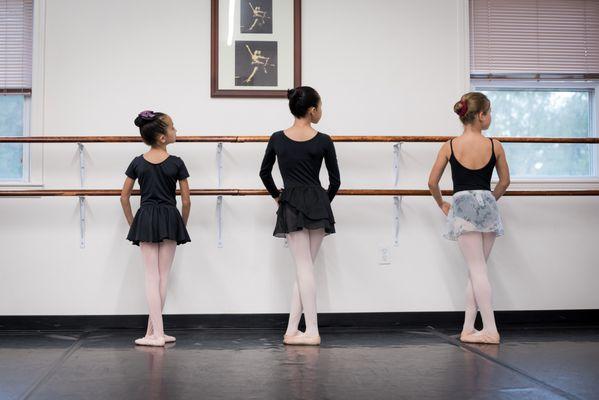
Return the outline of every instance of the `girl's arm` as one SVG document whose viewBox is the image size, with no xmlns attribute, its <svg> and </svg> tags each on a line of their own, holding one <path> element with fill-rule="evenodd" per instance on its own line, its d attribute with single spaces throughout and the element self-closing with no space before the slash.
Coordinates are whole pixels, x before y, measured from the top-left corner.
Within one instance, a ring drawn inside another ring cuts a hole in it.
<svg viewBox="0 0 599 400">
<path fill-rule="evenodd" d="M 265 187 L 268 191 L 272 198 L 278 203 L 280 192 L 276 185 L 272 176 L 272 171 L 274 164 L 276 160 L 276 153 L 274 147 L 273 140 L 273 136 L 271 136 L 267 145 L 262 163 L 260 169 L 259 175 Z"/>
<path fill-rule="evenodd" d="M 330 137 L 328 139 L 329 141 L 325 150 L 324 157 L 326 167 L 328 172 L 329 180 L 329 186 L 327 190 L 329 201 L 332 201 L 336 194 L 340 186 L 340 176 L 334 143 Z"/>
<path fill-rule="evenodd" d="M 431 194 L 438 205 L 447 216 L 451 205 L 443 200 L 441 191 L 439 187 L 439 182 L 446 166 L 450 155 L 449 142 L 446 142 L 439 151 L 437 158 L 432 168 L 429 176 L 428 185 Z"/>
<path fill-rule="evenodd" d="M 497 171 L 499 180 L 493 191 L 493 194 L 496 200 L 503 196 L 507 189 L 510 184 L 510 175 L 505 153 L 503 147 L 499 141 L 493 139 L 495 143 L 496 159 L 497 159 L 496 166 Z"/>
<path fill-rule="evenodd" d="M 129 226 L 131 225 L 134 217 L 131 209 L 130 198 L 133 188 L 135 180 L 129 177 L 128 176 L 125 180 L 121 193 L 120 200 L 123 210 L 126 219 Z"/>
<path fill-rule="evenodd" d="M 182 206 L 182 218 L 184 223 L 186 227 L 190 213 L 191 202 L 189 185 L 187 178 L 179 181 L 180 190 L 181 194 Z"/>
</svg>

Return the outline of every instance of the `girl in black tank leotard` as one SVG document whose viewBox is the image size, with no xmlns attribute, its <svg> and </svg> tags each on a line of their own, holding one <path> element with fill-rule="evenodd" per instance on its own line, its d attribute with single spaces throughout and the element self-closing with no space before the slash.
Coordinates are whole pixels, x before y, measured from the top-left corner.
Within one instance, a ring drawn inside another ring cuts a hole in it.
<svg viewBox="0 0 599 400">
<path fill-rule="evenodd" d="M 499 343 L 499 337 L 492 308 L 491 289 L 487 274 L 486 260 L 490 254 L 495 238 L 504 234 L 503 227 L 496 200 L 502 196 L 509 184 L 509 171 L 502 145 L 497 141 L 483 137 L 482 131 L 488 129 L 491 122 L 490 103 L 486 96 L 480 93 L 468 93 L 453 107 L 464 125 L 464 132 L 458 140 L 452 139 L 442 147 L 430 174 L 429 187 L 434 198 L 447 217 L 446 229 L 443 235 L 448 239 L 457 241 L 469 269 L 469 280 L 467 284 L 466 309 L 464 324 L 461 336 L 462 341 L 472 343 Z M 453 185 L 453 205 L 443 201 L 438 183 L 448 162 L 451 166 Z M 475 331 L 474 324 L 478 308 L 481 313 L 484 327 L 482 331 Z M 499 182 L 491 192 L 491 179 L 494 168 L 498 168 Z M 464 166 L 465 162 L 474 168 Z"/>
<path fill-rule="evenodd" d="M 453 186 L 453 205 L 449 210 L 444 237 L 450 240 L 457 240 L 463 233 L 470 232 L 493 233 L 496 237 L 504 234 L 503 227 L 496 201 L 491 191 L 490 184 L 492 174 L 496 164 L 495 146 L 493 140 L 489 139 L 491 146 L 491 155 L 486 165 L 477 169 L 469 169 L 462 165 L 457 159 L 453 150 L 453 138 L 450 142 L 450 154 L 449 161 L 451 167 Z"/>
</svg>

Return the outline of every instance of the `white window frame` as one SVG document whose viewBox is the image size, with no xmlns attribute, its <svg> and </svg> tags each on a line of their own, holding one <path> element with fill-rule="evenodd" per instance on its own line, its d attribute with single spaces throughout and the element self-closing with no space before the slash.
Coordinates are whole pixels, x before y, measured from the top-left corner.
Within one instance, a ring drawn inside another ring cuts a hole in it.
<svg viewBox="0 0 599 400">
<path fill-rule="evenodd" d="M 585 89 L 589 89 L 593 92 L 590 99 L 590 137 L 599 137 L 598 127 L 599 115 L 599 81 L 545 81 L 523 80 L 481 80 L 471 79 L 470 83 L 472 91 L 480 91 L 498 89 L 521 89 L 525 90 L 546 89 L 554 89 L 561 90 L 571 89 L 575 90 Z M 579 177 L 556 177 L 522 178 L 512 177 L 510 188 L 514 190 L 555 190 L 559 189 L 574 190 L 582 190 L 599 189 L 599 144 L 591 144 L 592 154 L 591 166 L 592 176 L 583 178 Z M 493 183 L 498 182 L 494 178 Z"/>
<path fill-rule="evenodd" d="M 25 96 L 23 115 L 24 120 L 23 127 L 23 136 L 44 136 L 44 88 L 45 30 L 46 0 L 33 0 L 33 39 L 32 80 L 32 94 Z M 24 143 L 23 150 L 23 179 L 16 181 L 0 180 L 0 189 L 10 190 L 15 189 L 43 189 L 43 144 L 34 144 Z"/>
</svg>

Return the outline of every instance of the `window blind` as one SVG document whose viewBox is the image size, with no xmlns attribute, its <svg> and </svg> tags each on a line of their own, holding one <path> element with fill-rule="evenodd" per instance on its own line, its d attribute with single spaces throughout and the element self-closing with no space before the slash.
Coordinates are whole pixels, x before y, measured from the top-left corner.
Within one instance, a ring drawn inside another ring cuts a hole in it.
<svg viewBox="0 0 599 400">
<path fill-rule="evenodd" d="M 470 0 L 470 52 L 471 74 L 473 78 L 489 76 L 524 77 L 529 76 L 539 79 L 555 77 L 599 79 L 599 0 Z"/>
<path fill-rule="evenodd" d="M 32 51 L 33 9 L 33 0 L 0 0 L 0 93 L 26 93 L 31 92 Z"/>
</svg>

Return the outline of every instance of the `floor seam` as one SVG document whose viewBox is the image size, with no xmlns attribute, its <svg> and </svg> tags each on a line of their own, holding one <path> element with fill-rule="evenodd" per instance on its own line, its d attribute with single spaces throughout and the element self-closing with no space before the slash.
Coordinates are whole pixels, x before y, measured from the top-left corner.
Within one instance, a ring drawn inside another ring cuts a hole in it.
<svg viewBox="0 0 599 400">
<path fill-rule="evenodd" d="M 531 375 L 525 371 L 506 362 L 498 359 L 487 354 L 470 345 L 463 343 L 452 337 L 440 332 L 430 325 L 429 328 L 433 334 L 455 346 L 461 348 L 489 361 L 502 367 L 518 374 L 560 396 L 564 397 L 571 400 L 583 400 L 583 399 L 573 394 L 551 385 Z"/>
<path fill-rule="evenodd" d="M 68 347 L 63 353 L 60 358 L 53 363 L 42 376 L 37 379 L 19 398 L 19 400 L 25 400 L 30 398 L 38 388 L 48 381 L 65 362 L 72 354 L 80 348 L 83 341 L 90 333 L 86 331 L 79 335 L 75 342 Z"/>
</svg>

